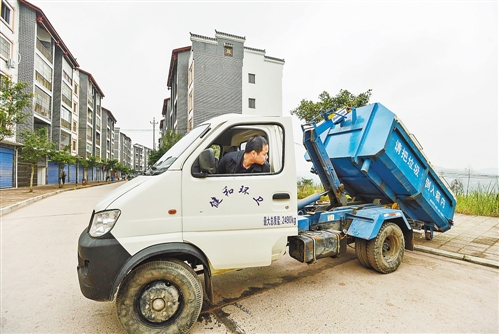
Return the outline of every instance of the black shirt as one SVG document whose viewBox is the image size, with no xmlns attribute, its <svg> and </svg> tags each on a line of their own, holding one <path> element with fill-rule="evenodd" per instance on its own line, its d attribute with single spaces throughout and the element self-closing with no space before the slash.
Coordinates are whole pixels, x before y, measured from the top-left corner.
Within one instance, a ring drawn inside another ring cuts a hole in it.
<svg viewBox="0 0 499 334">
<path fill-rule="evenodd" d="M 248 169 L 244 168 L 242 164 L 244 156 L 244 151 L 238 151 L 234 152 L 230 152 L 224 155 L 218 164 L 218 174 L 249 173 L 270 172 L 270 166 L 267 161 L 262 165 L 256 164 L 252 164 Z"/>
</svg>

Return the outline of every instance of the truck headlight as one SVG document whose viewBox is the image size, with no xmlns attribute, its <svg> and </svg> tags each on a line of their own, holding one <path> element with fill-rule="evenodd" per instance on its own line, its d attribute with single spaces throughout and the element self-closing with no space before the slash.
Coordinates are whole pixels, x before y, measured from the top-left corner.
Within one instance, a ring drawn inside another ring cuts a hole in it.
<svg viewBox="0 0 499 334">
<path fill-rule="evenodd" d="M 95 237 L 100 237 L 104 235 L 110 231 L 114 226 L 117 220 L 120 215 L 120 210 L 111 210 L 107 211 L 103 211 L 98 213 L 95 213 L 89 231 L 90 236 Z"/>
</svg>

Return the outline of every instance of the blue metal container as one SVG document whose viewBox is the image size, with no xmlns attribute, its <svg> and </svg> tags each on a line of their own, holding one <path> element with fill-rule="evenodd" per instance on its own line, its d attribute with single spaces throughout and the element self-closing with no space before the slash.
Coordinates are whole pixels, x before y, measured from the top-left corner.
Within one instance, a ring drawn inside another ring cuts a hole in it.
<svg viewBox="0 0 499 334">
<path fill-rule="evenodd" d="M 384 204 L 397 203 L 408 218 L 419 221 L 443 231 L 450 229 L 455 209 L 456 200 L 446 183 L 435 172 L 416 139 L 410 134 L 395 114 L 379 103 L 355 109 L 343 118 L 329 118 L 314 127 L 335 170 L 339 180 L 344 186 L 349 195 L 366 203 L 371 203 L 378 199 Z"/>
</svg>

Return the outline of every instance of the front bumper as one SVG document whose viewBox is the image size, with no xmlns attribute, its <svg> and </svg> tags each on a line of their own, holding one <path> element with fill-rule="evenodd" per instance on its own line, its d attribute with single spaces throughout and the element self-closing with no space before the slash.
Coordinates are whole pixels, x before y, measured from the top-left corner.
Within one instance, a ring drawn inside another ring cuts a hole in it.
<svg viewBox="0 0 499 334">
<path fill-rule="evenodd" d="M 93 238 L 88 233 L 87 227 L 80 235 L 78 243 L 78 263 L 77 270 L 81 293 L 88 299 L 99 301 L 112 301 L 114 293 L 113 288 L 115 280 L 120 270 L 125 263 L 131 256 L 115 238 L 110 232 L 104 238 Z"/>
</svg>

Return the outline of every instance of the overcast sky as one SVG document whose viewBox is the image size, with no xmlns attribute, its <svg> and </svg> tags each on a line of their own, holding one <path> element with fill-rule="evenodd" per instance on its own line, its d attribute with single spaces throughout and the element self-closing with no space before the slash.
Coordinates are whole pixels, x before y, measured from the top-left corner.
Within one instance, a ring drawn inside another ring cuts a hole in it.
<svg viewBox="0 0 499 334">
<path fill-rule="evenodd" d="M 285 59 L 283 79 L 283 113 L 287 115 L 304 99 L 317 101 L 320 93 L 326 91 L 334 95 L 344 88 L 355 94 L 373 89 L 372 102 L 380 102 L 399 116 L 410 131 L 415 134 L 433 165 L 447 168 L 480 170 L 498 167 L 498 1 L 413 1 L 245 2 L 230 1 L 226 2 L 110 1 L 56 1 L 32 0 L 31 2 L 42 10 L 84 70 L 92 74 L 105 95 L 102 105 L 112 111 L 117 120 L 117 124 L 133 141 L 152 148 L 152 120 L 160 121 L 163 99 L 170 96 L 166 85 L 172 49 L 191 45 L 189 32 L 215 38 L 215 30 L 246 37 L 245 46 L 267 50 L 265 55 Z"/>
</svg>

